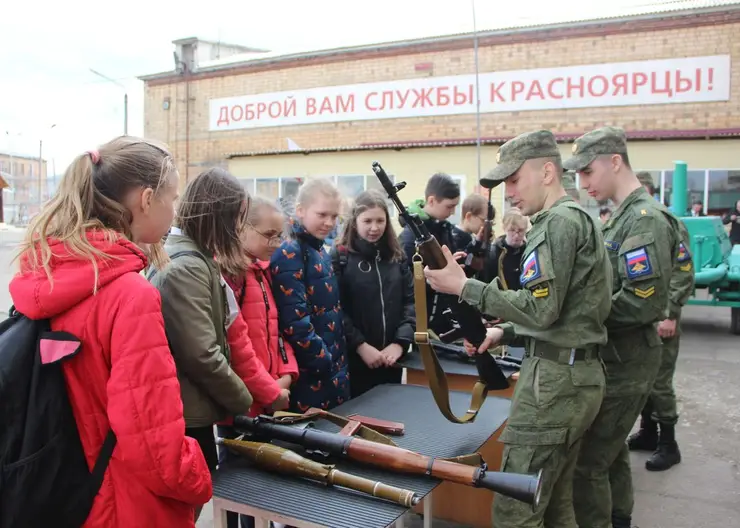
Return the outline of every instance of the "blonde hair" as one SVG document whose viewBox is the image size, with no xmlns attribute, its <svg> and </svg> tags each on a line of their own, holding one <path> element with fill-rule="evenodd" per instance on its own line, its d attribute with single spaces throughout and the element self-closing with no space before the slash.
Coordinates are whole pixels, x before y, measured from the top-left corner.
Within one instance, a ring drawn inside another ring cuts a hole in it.
<svg viewBox="0 0 740 528">
<path fill-rule="evenodd" d="M 502 220 L 502 224 L 505 230 L 512 226 L 521 228 L 522 230 L 527 231 L 529 223 L 528 218 L 524 216 L 519 208 L 510 208 L 504 215 Z"/>
<path fill-rule="evenodd" d="M 284 214 L 282 208 L 275 202 L 263 196 L 255 196 L 251 198 L 250 206 L 247 217 L 247 223 L 253 226 L 257 224 L 260 221 L 265 209 L 269 209 L 280 214 Z"/>
<path fill-rule="evenodd" d="M 115 258 L 94 247 L 87 239 L 86 232 L 90 230 L 99 230 L 105 233 L 112 243 L 120 234 L 131 240 L 131 213 L 122 203 L 127 192 L 138 187 L 151 188 L 157 193 L 170 175 L 176 172 L 173 158 L 165 146 L 156 142 L 131 136 L 120 136 L 94 150 L 77 156 L 66 170 L 56 193 L 30 222 L 16 258 L 20 258 L 22 271 L 36 271 L 42 267 L 53 286 L 50 263 L 53 256 L 48 239 L 58 239 L 74 255 L 91 261 L 94 271 L 93 293 L 97 292 L 98 278 L 98 260 Z M 156 266 L 161 267 L 168 259 L 160 243 L 150 245 L 146 254 Z"/>
<path fill-rule="evenodd" d="M 329 178 L 309 178 L 306 182 L 301 185 L 297 195 L 296 204 L 305 207 L 311 205 L 316 199 L 318 195 L 322 195 L 330 199 L 334 199 L 341 202 L 342 196 L 335 184 Z"/>
</svg>

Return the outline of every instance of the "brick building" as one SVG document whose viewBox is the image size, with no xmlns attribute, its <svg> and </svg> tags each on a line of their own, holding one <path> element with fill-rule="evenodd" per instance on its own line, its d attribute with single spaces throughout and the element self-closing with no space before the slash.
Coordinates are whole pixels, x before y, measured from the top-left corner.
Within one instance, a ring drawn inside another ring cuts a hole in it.
<svg viewBox="0 0 740 528">
<path fill-rule="evenodd" d="M 196 60 L 215 44 L 189 39 L 175 42 L 179 61 L 175 71 L 145 76 L 145 134 L 169 143 L 186 178 L 192 178 L 206 166 L 227 166 L 252 192 L 291 199 L 303 177 L 332 176 L 348 195 L 377 184 L 369 167 L 378 159 L 388 171 L 409 184 L 403 195 L 407 202 L 420 195 L 429 175 L 440 170 L 458 177 L 466 193 L 477 191 L 478 164 L 473 33 L 287 55 L 251 50 L 245 53 L 230 48 L 224 57 L 206 62 Z M 673 162 L 679 160 L 688 162 L 691 199 L 702 199 L 709 212 L 725 210 L 740 196 L 740 2 L 696 2 L 718 6 L 649 13 L 626 17 L 479 32 L 480 164 L 482 174 L 494 166 L 498 145 L 518 133 L 542 127 L 553 130 L 561 141 L 564 156 L 570 153 L 572 138 L 606 123 L 624 127 L 632 140 L 630 152 L 634 169 L 651 171 L 665 201 L 670 201 Z M 493 193 L 496 205 L 504 204 L 500 187 Z"/>
<path fill-rule="evenodd" d="M 2 200 L 0 208 L 0 221 L 15 224 L 26 224 L 31 217 L 39 211 L 39 207 L 49 196 L 46 160 L 41 160 L 37 157 L 0 153 L 0 188 L 4 189 L 2 193 Z"/>
</svg>

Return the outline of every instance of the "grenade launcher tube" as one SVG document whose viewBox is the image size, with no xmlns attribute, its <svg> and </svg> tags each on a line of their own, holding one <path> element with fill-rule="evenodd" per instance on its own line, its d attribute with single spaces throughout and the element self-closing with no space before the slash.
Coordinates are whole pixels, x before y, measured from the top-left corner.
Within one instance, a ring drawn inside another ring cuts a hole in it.
<svg viewBox="0 0 740 528">
<path fill-rule="evenodd" d="M 242 415 L 234 417 L 234 426 L 239 430 L 251 433 L 264 438 L 283 441 L 299 445 L 307 449 L 320 451 L 361 463 L 397 472 L 431 476 L 439 479 L 473 487 L 481 487 L 519 500 L 535 507 L 539 501 L 540 476 L 524 475 L 495 472 L 488 472 L 485 467 L 478 467 L 429 457 L 406 449 L 370 441 L 361 438 L 326 432 L 311 428 L 299 429 L 270 422 L 268 418 L 252 418 Z"/>
</svg>

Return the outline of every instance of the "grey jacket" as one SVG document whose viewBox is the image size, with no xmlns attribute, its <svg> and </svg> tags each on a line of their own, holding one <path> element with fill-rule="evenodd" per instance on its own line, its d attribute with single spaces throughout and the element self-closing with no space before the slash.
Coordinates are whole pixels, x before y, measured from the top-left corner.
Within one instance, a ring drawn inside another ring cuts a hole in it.
<svg viewBox="0 0 740 528">
<path fill-rule="evenodd" d="M 221 281 L 220 273 L 213 257 L 199 248 L 192 239 L 184 235 L 171 233 L 165 243 L 165 251 L 171 256 L 182 251 L 193 251 L 202 254 L 206 259 L 193 255 L 184 255 L 172 260 L 164 269 L 150 276 L 151 283 L 160 291 L 165 328 L 180 382 L 184 416 L 187 427 L 198 427 L 211 425 L 232 415 L 247 413 L 253 401 L 252 397 L 244 383 L 230 366 L 230 353 L 227 341 L 225 325 L 228 308 L 226 293 Z"/>
</svg>

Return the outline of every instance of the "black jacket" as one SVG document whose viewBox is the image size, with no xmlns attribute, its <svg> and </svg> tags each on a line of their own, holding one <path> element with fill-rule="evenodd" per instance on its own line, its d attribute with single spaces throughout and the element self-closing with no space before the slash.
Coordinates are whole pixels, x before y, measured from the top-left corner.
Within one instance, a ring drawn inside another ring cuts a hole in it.
<svg viewBox="0 0 740 528">
<path fill-rule="evenodd" d="M 723 224 L 731 224 L 729 236 L 730 240 L 732 244 L 740 244 L 740 212 L 735 209 L 727 213 L 722 217 Z M 732 221 L 730 217 L 734 215 L 738 218 L 736 221 Z"/>
<path fill-rule="evenodd" d="M 389 255 L 381 253 L 376 245 L 360 240 L 354 248 L 333 247 L 332 260 L 338 279 L 349 361 L 351 397 L 355 397 L 376 385 L 383 383 L 400 383 L 402 369 L 397 367 L 369 369 L 357 353 L 357 348 L 365 342 L 380 350 L 393 343 L 397 343 L 406 351 L 412 342 L 416 324 L 413 285 L 411 270 L 406 261 L 392 262 Z"/>
<path fill-rule="evenodd" d="M 509 246 L 505 241 L 505 236 L 501 236 L 492 244 L 490 258 L 486 261 L 485 274 L 480 278 L 485 282 L 490 282 L 498 276 L 502 284 L 506 289 L 517 290 L 521 289 L 520 279 L 522 255 L 526 245 L 516 248 Z"/>
<path fill-rule="evenodd" d="M 454 309 L 457 302 L 456 296 L 436 293 L 427 283 L 426 294 L 427 314 L 429 328 L 440 334 L 450 330 L 453 326 L 449 316 L 443 313 L 450 308 Z M 427 218 L 423 222 L 431 234 L 436 238 L 440 245 L 447 245 L 451 252 L 464 251 L 466 247 L 456 247 L 453 232 L 453 226 L 450 222 Z M 415 239 L 412 231 L 408 226 L 404 226 L 403 230 L 399 236 L 399 241 L 406 254 L 409 268 L 413 266 L 412 259 L 415 253 Z"/>
</svg>

